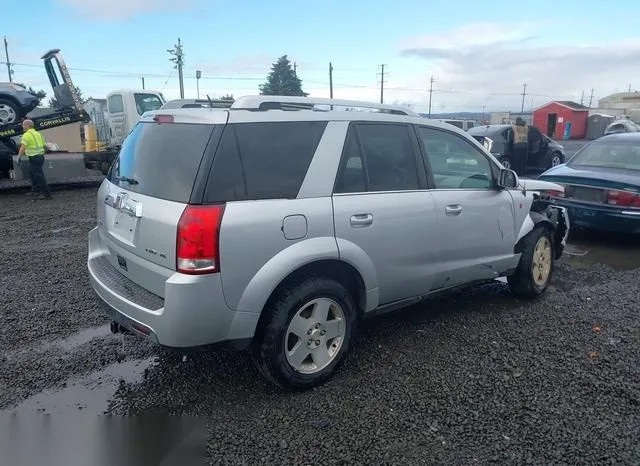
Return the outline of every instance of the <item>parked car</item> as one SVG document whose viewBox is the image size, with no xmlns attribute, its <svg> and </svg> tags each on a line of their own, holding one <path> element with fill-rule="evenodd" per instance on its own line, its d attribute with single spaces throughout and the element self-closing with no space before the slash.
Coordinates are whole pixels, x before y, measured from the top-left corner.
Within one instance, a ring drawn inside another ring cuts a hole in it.
<svg viewBox="0 0 640 466">
<path fill-rule="evenodd" d="M 605 128 L 604 135 L 615 134 L 619 133 L 640 132 L 640 126 L 632 121 L 627 119 L 618 119 L 611 123 Z"/>
<path fill-rule="evenodd" d="M 563 189 L 554 183 L 519 179 L 465 132 L 398 107 L 339 100 L 268 96 L 248 96 L 237 100 L 230 109 L 169 109 L 146 113 L 126 139 L 97 195 L 97 226 L 89 232 L 87 266 L 93 289 L 113 320 L 112 331 L 130 331 L 165 346 L 181 349 L 221 343 L 238 349 L 250 348 L 257 368 L 269 380 L 283 387 L 302 390 L 322 383 L 340 366 L 353 343 L 359 319 L 411 305 L 436 292 L 506 276 L 513 294 L 532 299 L 545 292 L 569 230 L 566 213 L 538 196 L 540 190 Z M 278 109 L 279 104 L 314 106 L 314 102 L 349 108 L 366 107 L 378 112 L 286 110 Z"/>
<path fill-rule="evenodd" d="M 526 166 L 530 169 L 547 169 L 565 162 L 566 156 L 563 146 L 554 140 L 545 135 L 533 126 L 529 126 L 529 154 Z M 477 140 L 482 143 L 483 139 L 487 138 L 491 139 L 492 143 L 491 153 L 498 158 L 504 167 L 510 169 L 513 165 L 513 130 L 511 125 L 503 124 L 497 124 L 495 125 L 487 125 L 474 127 L 469 130 L 469 134 Z"/>
<path fill-rule="evenodd" d="M 454 126 L 465 131 L 467 131 L 472 128 L 478 126 L 478 122 L 474 120 L 466 120 L 460 119 L 462 120 L 452 119 L 441 119 L 438 121 L 441 121 Z"/>
<path fill-rule="evenodd" d="M 567 208 L 573 225 L 599 230 L 638 234 L 640 230 L 640 132 L 607 135 L 602 137 L 581 148 L 565 165 L 555 167 L 543 173 L 538 179 L 550 181 L 563 185 L 564 192 L 551 191 L 549 194 L 554 198 L 557 204 Z"/>
<path fill-rule="evenodd" d="M 37 97 L 32 94 L 22 84 L 12 83 L 0 82 L 0 126 L 15 123 L 25 116 L 38 105 L 39 101 Z"/>
</svg>

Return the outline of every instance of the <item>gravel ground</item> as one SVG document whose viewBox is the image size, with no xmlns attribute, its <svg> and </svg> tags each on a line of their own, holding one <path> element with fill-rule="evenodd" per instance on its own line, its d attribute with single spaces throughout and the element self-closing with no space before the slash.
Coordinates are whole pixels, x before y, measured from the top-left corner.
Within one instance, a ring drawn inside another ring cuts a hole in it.
<svg viewBox="0 0 640 466">
<path fill-rule="evenodd" d="M 62 388 L 72 380 L 118 364 L 158 356 L 139 382 L 121 383 L 107 411 L 113 414 L 169 413 L 202 416 L 210 422 L 209 451 L 211 464 L 488 464 L 640 464 L 640 332 L 638 272 L 582 262 L 567 256 L 561 261 L 549 293 L 535 303 L 513 299 L 500 282 L 432 299 L 420 306 L 370 321 L 362 328 L 352 354 L 340 373 L 321 388 L 299 394 L 284 394 L 268 386 L 252 368 L 246 354 L 196 354 L 182 361 L 137 339 L 127 339 L 124 353 L 118 338 L 106 334 L 105 319 L 94 304 L 85 275 L 86 234 L 93 225 L 95 190 L 57 192 L 56 200 L 32 203 L 21 195 L 0 196 L 0 229 L 3 275 L 0 347 L 4 356 L 0 368 L 0 408 L 7 408 L 46 389 Z"/>
</svg>

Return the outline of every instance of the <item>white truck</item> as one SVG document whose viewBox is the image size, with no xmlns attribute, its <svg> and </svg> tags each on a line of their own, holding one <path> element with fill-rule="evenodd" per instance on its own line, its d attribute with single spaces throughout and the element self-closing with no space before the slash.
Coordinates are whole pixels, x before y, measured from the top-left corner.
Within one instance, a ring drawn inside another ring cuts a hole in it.
<svg viewBox="0 0 640 466">
<path fill-rule="evenodd" d="M 109 146 L 115 149 L 119 148 L 126 137 L 136 124 L 142 115 L 146 112 L 160 109 L 167 102 L 161 92 L 141 89 L 118 89 L 110 92 L 107 96 L 107 111 L 109 131 Z"/>
</svg>

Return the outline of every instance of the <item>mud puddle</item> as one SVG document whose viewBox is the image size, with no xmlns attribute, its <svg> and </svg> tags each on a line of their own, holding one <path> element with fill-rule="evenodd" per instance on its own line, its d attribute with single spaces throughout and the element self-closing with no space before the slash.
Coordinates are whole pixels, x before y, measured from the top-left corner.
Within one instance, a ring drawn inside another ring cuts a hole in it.
<svg viewBox="0 0 640 466">
<path fill-rule="evenodd" d="M 73 381 L 67 382 L 65 387 L 59 390 L 47 390 L 27 399 L 18 405 L 0 412 L 0 418 L 10 415 L 32 414 L 36 413 L 45 414 L 62 414 L 84 410 L 97 414 L 103 414 L 107 409 L 110 401 L 121 383 L 135 383 L 143 380 L 146 369 L 153 367 L 156 363 L 156 356 L 144 359 L 132 360 L 113 364 L 105 368 Z"/>
</svg>

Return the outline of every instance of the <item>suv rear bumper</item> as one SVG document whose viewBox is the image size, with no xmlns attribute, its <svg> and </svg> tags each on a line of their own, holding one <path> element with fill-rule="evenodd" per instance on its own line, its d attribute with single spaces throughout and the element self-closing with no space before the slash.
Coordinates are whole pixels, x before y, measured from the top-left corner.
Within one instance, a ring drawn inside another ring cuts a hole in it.
<svg viewBox="0 0 640 466">
<path fill-rule="evenodd" d="M 229 309 L 223 296 L 221 278 L 219 274 L 213 274 L 196 276 L 174 273 L 165 282 L 164 299 L 147 291 L 129 279 L 112 266 L 107 257 L 108 252 L 100 243 L 98 228 L 89 231 L 89 251 L 87 265 L 91 285 L 99 302 L 113 321 L 117 322 L 126 329 L 163 346 L 178 348 L 192 348 L 233 341 L 245 341 L 252 338 L 258 321 L 259 313 L 238 312 Z"/>
</svg>

